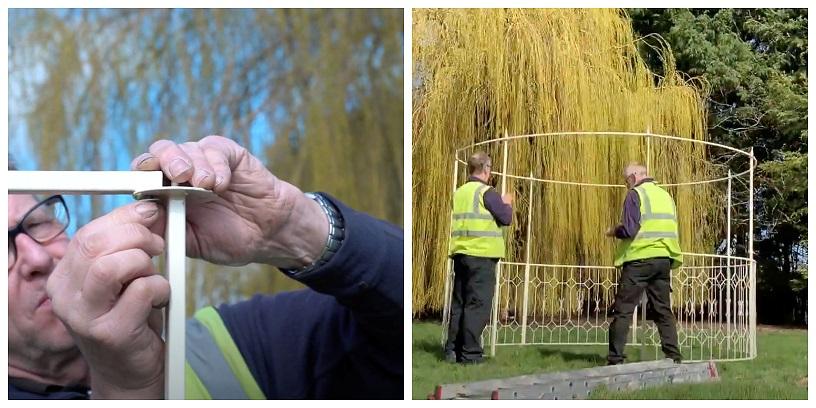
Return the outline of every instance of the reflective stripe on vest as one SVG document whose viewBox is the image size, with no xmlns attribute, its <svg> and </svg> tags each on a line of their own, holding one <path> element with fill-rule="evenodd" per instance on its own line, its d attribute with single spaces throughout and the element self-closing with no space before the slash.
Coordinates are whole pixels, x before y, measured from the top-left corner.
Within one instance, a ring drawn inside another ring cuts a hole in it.
<svg viewBox="0 0 816 408">
<path fill-rule="evenodd" d="M 641 222 L 656 219 L 673 220 L 676 222 L 676 210 L 672 213 L 658 213 L 652 212 L 651 200 L 644 187 L 642 185 L 634 188 L 640 193 L 639 195 L 643 203 L 643 210 L 641 216 Z M 676 238 L 676 233 L 673 237 Z"/>
<path fill-rule="evenodd" d="M 457 237 L 503 237 L 503 234 L 501 232 L 491 231 L 453 231 L 450 236 Z"/>
<path fill-rule="evenodd" d="M 677 234 L 672 232 L 661 232 L 652 231 L 648 232 L 639 233 L 636 238 L 672 238 L 676 239 L 677 238 Z"/>
<path fill-rule="evenodd" d="M 453 214 L 453 218 L 454 220 L 465 219 L 483 219 L 492 220 L 493 218 L 494 217 L 490 214 L 470 213 L 461 213 L 457 214 Z"/>
<path fill-rule="evenodd" d="M 193 318 L 188 320 L 186 328 L 186 367 L 185 390 L 187 399 L 266 399 L 216 310 L 210 306 L 198 311 Z"/>
<path fill-rule="evenodd" d="M 452 214 L 451 238 L 449 251 L 449 255 L 458 254 L 495 258 L 503 258 L 505 251 L 503 233 L 493 216 L 484 205 L 484 194 L 489 190 L 489 186 L 480 182 L 470 181 L 459 187 L 454 194 L 454 206 Z"/>
<path fill-rule="evenodd" d="M 640 199 L 640 214 L 641 218 L 640 227 L 636 236 L 631 239 L 621 240 L 615 258 L 614 266 L 620 266 L 629 261 L 659 257 L 668 257 L 672 259 L 672 268 L 676 268 L 682 265 L 683 260 L 678 238 L 678 226 L 676 218 L 676 207 L 674 201 L 666 191 L 652 182 L 646 182 L 634 188 Z M 652 200 L 657 200 L 657 207 L 655 204 Z"/>
</svg>

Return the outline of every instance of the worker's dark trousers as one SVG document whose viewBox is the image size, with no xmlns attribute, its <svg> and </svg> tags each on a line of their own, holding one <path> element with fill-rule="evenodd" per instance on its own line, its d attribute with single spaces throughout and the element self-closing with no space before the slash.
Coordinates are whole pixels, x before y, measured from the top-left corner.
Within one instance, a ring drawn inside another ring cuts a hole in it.
<svg viewBox="0 0 816 408">
<path fill-rule="evenodd" d="M 445 353 L 456 352 L 458 362 L 479 362 L 482 358 L 483 350 L 480 343 L 481 335 L 489 320 L 495 286 L 495 270 L 498 259 L 459 255 L 454 255 L 454 279 L 449 326 Z"/>
<path fill-rule="evenodd" d="M 653 320 L 660 334 L 662 349 L 666 357 L 674 359 L 682 359 L 678 345 L 675 319 L 670 307 L 670 297 L 671 293 L 670 280 L 671 258 L 653 258 L 629 262 L 624 264 L 618 284 L 618 288 L 613 309 L 613 319 L 609 331 L 609 353 L 607 358 L 610 363 L 618 363 L 624 360 L 624 350 L 633 316 L 633 311 L 640 300 L 645 289 L 654 314 Z"/>
</svg>

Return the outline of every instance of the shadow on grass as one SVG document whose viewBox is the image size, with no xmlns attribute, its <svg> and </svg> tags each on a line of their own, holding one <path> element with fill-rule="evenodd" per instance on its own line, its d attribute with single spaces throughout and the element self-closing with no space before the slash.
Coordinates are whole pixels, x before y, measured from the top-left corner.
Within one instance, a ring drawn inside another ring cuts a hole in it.
<svg viewBox="0 0 816 408">
<path fill-rule="evenodd" d="M 595 366 L 606 365 L 606 358 L 596 353 L 580 353 L 569 351 L 549 349 L 547 348 L 540 348 L 539 351 L 542 357 L 547 358 L 553 357 L 561 359 L 568 362 L 577 361 L 585 362 Z"/>
<path fill-rule="evenodd" d="M 431 340 L 424 339 L 415 342 L 414 345 L 415 348 L 421 351 L 427 352 L 437 360 L 440 361 L 444 361 L 444 356 L 442 348 L 439 342 Z"/>
</svg>

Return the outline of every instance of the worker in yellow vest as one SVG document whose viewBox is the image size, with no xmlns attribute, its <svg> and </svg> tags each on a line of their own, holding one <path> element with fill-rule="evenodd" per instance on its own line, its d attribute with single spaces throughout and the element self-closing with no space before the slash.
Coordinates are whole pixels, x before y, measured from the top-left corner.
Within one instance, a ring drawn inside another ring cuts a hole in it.
<svg viewBox="0 0 816 408">
<path fill-rule="evenodd" d="M 613 310 L 613 320 L 609 329 L 609 342 L 608 365 L 622 364 L 625 359 L 624 348 L 635 308 L 645 289 L 661 339 L 662 350 L 667 358 L 671 358 L 678 364 L 682 358 L 678 344 L 675 318 L 671 309 L 671 269 L 681 267 L 683 260 L 679 244 L 676 205 L 668 192 L 657 185 L 644 166 L 632 162 L 624 168 L 624 175 L 629 191 L 625 199 L 621 224 L 607 230 L 606 235 L 620 240 L 614 262 L 615 267 L 622 267 Z"/>
<path fill-rule="evenodd" d="M 513 196 L 509 194 L 501 196 L 489 185 L 492 165 L 490 157 L 484 152 L 477 152 L 468 159 L 469 180 L 455 191 L 454 197 L 449 255 L 454 259 L 454 279 L 448 335 L 444 351 L 446 361 L 467 364 L 482 363 L 483 355 L 480 338 L 489 318 L 495 286 L 495 270 L 498 260 L 505 256 L 505 244 L 501 226 L 511 224 Z"/>
</svg>

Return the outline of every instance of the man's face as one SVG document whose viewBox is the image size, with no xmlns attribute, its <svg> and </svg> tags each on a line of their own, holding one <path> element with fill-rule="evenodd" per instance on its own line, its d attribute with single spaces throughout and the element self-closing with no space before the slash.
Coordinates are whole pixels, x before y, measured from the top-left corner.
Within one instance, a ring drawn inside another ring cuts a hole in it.
<svg viewBox="0 0 816 408">
<path fill-rule="evenodd" d="M 635 176 L 633 172 L 625 171 L 624 174 L 625 182 L 628 188 L 633 188 L 635 180 Z"/>
<path fill-rule="evenodd" d="M 8 276 L 8 299 L 9 321 L 8 325 L 9 343 L 9 357 L 30 358 L 39 356 L 43 353 L 65 351 L 75 347 L 75 343 L 60 320 L 54 314 L 46 292 L 46 281 L 60 259 L 64 256 L 69 240 L 65 231 L 54 238 L 40 244 L 24 233 L 19 234 L 13 239 L 16 246 L 16 258 L 13 264 L 9 263 Z M 8 215 L 9 230 L 15 228 L 20 222 L 22 217 L 39 202 L 34 197 L 29 195 L 8 195 L 9 210 Z"/>
<path fill-rule="evenodd" d="M 483 171 L 485 182 L 489 182 L 492 172 L 492 163 L 493 162 L 489 161 L 484 165 Z"/>
</svg>

